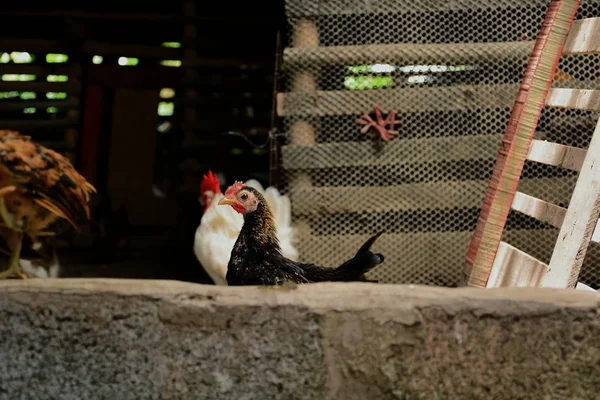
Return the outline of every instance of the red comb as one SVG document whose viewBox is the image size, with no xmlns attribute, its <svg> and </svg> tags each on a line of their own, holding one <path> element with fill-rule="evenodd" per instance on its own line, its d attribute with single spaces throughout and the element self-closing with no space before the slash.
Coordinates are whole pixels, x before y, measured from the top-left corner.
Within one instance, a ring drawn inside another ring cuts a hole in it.
<svg viewBox="0 0 600 400">
<path fill-rule="evenodd" d="M 235 181 L 233 185 L 228 189 L 227 190 L 225 194 L 226 197 L 232 197 L 236 195 L 239 191 L 245 187 L 244 183 L 240 181 Z"/>
<path fill-rule="evenodd" d="M 208 191 L 212 191 L 215 193 L 221 193 L 220 186 L 220 182 L 217 176 L 210 170 L 209 170 L 207 174 L 203 176 L 200 186 L 200 193 L 202 194 Z"/>
</svg>

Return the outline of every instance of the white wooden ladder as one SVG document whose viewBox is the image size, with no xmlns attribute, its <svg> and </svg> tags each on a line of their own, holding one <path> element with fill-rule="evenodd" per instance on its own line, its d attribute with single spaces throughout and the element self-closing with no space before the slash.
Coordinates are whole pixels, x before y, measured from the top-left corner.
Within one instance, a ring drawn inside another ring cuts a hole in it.
<svg viewBox="0 0 600 400">
<path fill-rule="evenodd" d="M 540 140 L 533 140 L 526 160 L 578 171 L 578 178 L 567 209 L 521 192 L 516 191 L 511 208 L 517 211 L 559 228 L 560 232 L 549 264 L 544 263 L 528 254 L 503 241 L 500 242 L 486 287 L 517 286 L 535 286 L 585 289 L 589 287 L 578 282 L 579 273 L 590 242 L 600 242 L 600 224 L 598 220 L 600 212 L 600 119 L 599 119 L 588 148 L 584 149 Z M 600 18 L 588 18 L 574 22 L 564 46 L 563 54 L 600 54 Z M 600 111 L 600 90 L 555 88 L 550 90 L 545 103 L 545 107 L 554 107 L 593 111 Z"/>
</svg>

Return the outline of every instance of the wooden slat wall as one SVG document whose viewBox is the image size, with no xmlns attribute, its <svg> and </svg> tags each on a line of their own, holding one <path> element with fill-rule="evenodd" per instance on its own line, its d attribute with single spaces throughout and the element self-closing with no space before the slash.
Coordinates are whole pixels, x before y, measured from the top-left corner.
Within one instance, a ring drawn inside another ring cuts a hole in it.
<svg viewBox="0 0 600 400">
<path fill-rule="evenodd" d="M 367 140 L 353 141 L 344 136 L 351 129 L 345 121 L 371 111 L 375 103 L 385 112 L 396 110 L 400 118 L 442 120 L 441 116 L 449 120 L 476 110 L 487 113 L 508 111 L 514 103 L 519 83 L 508 83 L 510 78 L 499 84 L 485 84 L 475 81 L 464 84 L 435 84 L 412 88 L 399 87 L 369 90 L 342 90 L 320 86 L 332 84 L 328 73 L 344 78 L 341 71 L 349 65 L 365 65 L 371 63 L 399 65 L 416 64 L 420 65 L 477 64 L 479 77 L 484 74 L 481 70 L 500 63 L 506 68 L 521 69 L 532 49 L 532 41 L 510 42 L 413 44 L 409 43 L 342 46 L 319 45 L 319 33 L 313 15 L 344 15 L 342 1 L 323 3 L 286 0 L 292 31 L 289 47 L 284 50 L 284 60 L 291 70 L 288 91 L 277 93 L 277 114 L 288 121 L 291 138 L 282 149 L 282 164 L 288 175 L 295 223 L 300 229 L 301 252 L 307 261 L 321 261 L 334 265 L 356 249 L 367 236 L 369 229 L 392 229 L 378 241 L 376 248 L 388 256 L 385 265 L 373 272 L 373 277 L 396 282 L 423 282 L 422 278 L 431 269 L 429 284 L 453 284 L 457 282 L 439 281 L 446 271 L 458 271 L 463 268 L 467 245 L 471 232 L 470 212 L 481 207 L 488 177 L 476 178 L 455 172 L 448 174 L 447 180 L 427 180 L 433 169 L 444 170 L 454 165 L 481 162 L 476 168 L 491 166 L 499 150 L 501 134 L 487 126 L 452 126 L 446 133 L 416 132 L 401 125 L 401 136 L 381 145 Z M 582 154 L 575 148 L 568 146 L 557 147 L 553 157 L 541 158 L 540 152 L 549 146 L 539 139 L 532 148 L 529 159 L 546 164 L 536 177 L 523 179 L 519 187 L 522 199 L 534 196 L 563 205 L 568 204 L 576 173 L 581 166 Z M 507 229 L 506 240 L 530 244 L 529 248 L 539 257 L 548 257 L 556 239 L 558 219 L 554 213 L 539 230 Z M 355 8 L 368 7 L 367 15 L 380 8 L 382 13 L 393 13 L 394 6 L 404 12 L 412 6 L 379 3 L 368 6 L 356 3 Z M 448 223 L 430 224 L 431 232 L 406 232 L 413 228 L 426 229 L 416 221 L 438 215 Z M 361 187 L 360 175 L 367 175 L 365 183 L 383 175 L 381 187 L 368 183 Z M 509 7 L 507 2 L 485 2 L 484 9 Z M 538 212 L 532 204 L 524 202 L 520 208 L 530 214 Z M 564 54 L 580 54 L 582 50 L 567 44 Z M 583 110 L 595 106 L 595 96 L 590 94 L 588 103 L 581 105 Z M 332 133 L 334 121 L 342 121 L 341 134 Z M 586 28 L 575 22 L 577 34 L 584 35 Z M 334 254 L 323 255 L 320 249 L 335 248 Z M 448 257 L 461 249 L 465 250 L 456 260 Z M 559 99 L 562 92 L 557 88 L 550 96 Z M 440 12 L 445 11 L 449 3 L 440 2 Z M 339 235 L 346 231 L 361 232 L 356 235 Z M 572 170 L 562 174 L 557 167 L 565 167 Z M 583 84 L 569 80 L 564 86 Z M 530 220 L 521 215 L 523 227 Z M 327 125 L 327 137 L 319 130 Z M 461 222 L 451 221 L 453 212 Z M 414 174 L 414 182 L 407 177 L 408 173 Z M 340 177 L 345 170 L 349 178 Z"/>
</svg>

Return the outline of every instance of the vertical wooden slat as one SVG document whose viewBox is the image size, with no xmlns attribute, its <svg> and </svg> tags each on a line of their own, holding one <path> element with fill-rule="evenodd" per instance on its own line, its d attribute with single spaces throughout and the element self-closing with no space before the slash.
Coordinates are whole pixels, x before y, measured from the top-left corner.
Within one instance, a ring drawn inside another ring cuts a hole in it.
<svg viewBox="0 0 600 400">
<path fill-rule="evenodd" d="M 98 86 L 88 87 L 86 93 L 85 106 L 83 122 L 83 133 L 81 139 L 81 150 L 80 171 L 91 184 L 97 185 L 98 156 L 101 120 L 102 103 L 103 89 Z"/>
<path fill-rule="evenodd" d="M 487 284 L 497 251 L 519 181 L 523 166 L 548 92 L 568 33 L 579 5 L 580 0 L 554 0 L 550 3 L 522 80 L 487 190 L 475 232 L 467 253 L 467 263 L 465 271 L 468 277 L 467 282 L 468 286 L 485 288 Z"/>
</svg>

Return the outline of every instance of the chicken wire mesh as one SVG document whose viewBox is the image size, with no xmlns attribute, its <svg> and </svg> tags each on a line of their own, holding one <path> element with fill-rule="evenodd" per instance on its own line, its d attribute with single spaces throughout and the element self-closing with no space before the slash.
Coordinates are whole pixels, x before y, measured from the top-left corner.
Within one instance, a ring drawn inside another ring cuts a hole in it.
<svg viewBox="0 0 600 400">
<path fill-rule="evenodd" d="M 289 136 L 281 155 L 284 185 L 291 198 L 294 222 L 298 229 L 298 245 L 302 260 L 333 266 L 347 259 L 373 232 L 385 231 L 374 247 L 386 256 L 386 262 L 369 274 L 369 278 L 391 283 L 410 283 L 455 286 L 462 280 L 467 248 L 473 232 L 493 165 L 530 52 L 548 6 L 547 1 L 533 0 L 402 1 L 382 0 L 285 0 L 290 39 L 284 51 L 285 89 L 278 99 L 278 110 Z M 598 113 L 544 108 L 535 138 L 586 148 L 598 118 Z M 567 207 L 576 179 L 576 172 L 527 161 L 518 190 Z M 503 240 L 548 263 L 559 230 L 517 212 L 511 212 Z M 600 55 L 562 56 L 553 86 L 600 89 Z M 376 104 L 385 116 L 392 110 L 397 111 L 398 135 L 385 142 L 372 130 L 362 135 L 356 119 L 368 112 L 373 119 Z M 579 279 L 593 287 L 600 287 L 600 247 L 592 242 Z M 582 1 L 576 19 L 600 16 L 600 1 Z"/>
</svg>

